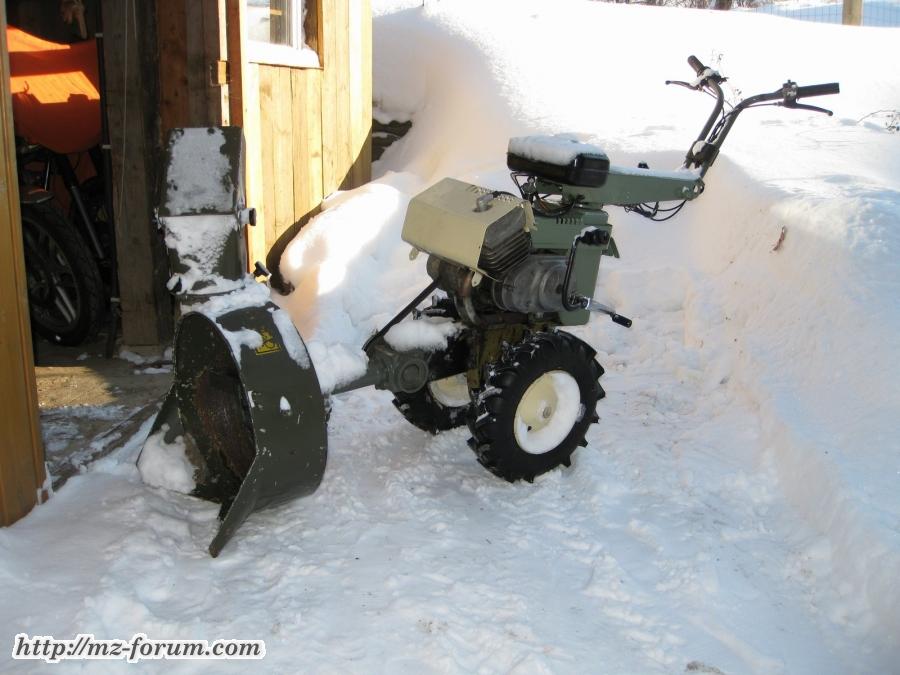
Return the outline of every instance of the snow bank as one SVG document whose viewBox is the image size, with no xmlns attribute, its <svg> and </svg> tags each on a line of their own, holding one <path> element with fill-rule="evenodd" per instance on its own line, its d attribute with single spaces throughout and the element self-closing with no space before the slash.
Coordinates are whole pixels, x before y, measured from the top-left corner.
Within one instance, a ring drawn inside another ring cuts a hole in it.
<svg viewBox="0 0 900 675">
<path fill-rule="evenodd" d="M 281 262 L 281 274 L 296 288 L 290 295 L 274 297 L 275 301 L 290 314 L 306 343 L 323 389 L 327 392 L 364 374 L 368 362 L 361 348 L 362 344 L 429 283 L 424 267 L 424 259 L 413 262 L 409 259 L 409 247 L 401 243 L 400 234 L 408 200 L 423 184 L 410 174 L 392 174 L 350 193 L 339 193 L 326 202 L 323 213 L 312 221 L 286 249 Z M 431 334 L 432 345 L 437 343 Z"/>
<path fill-rule="evenodd" d="M 196 488 L 194 477 L 195 468 L 186 455 L 186 446 L 183 436 L 178 436 L 170 443 L 165 442 L 165 436 L 169 429 L 168 425 L 164 424 L 157 433 L 148 437 L 145 443 L 137 464 L 142 479 L 146 484 L 188 494 Z"/>
<path fill-rule="evenodd" d="M 624 313 L 684 311 L 687 340 L 717 354 L 710 364 L 709 388 L 722 381 L 761 413 L 760 457 L 771 457 L 785 494 L 829 543 L 838 578 L 863 596 L 887 635 L 900 625 L 900 589 L 890 576 L 900 563 L 900 501 L 896 497 L 896 419 L 900 413 L 897 295 L 900 242 L 893 233 L 900 195 L 894 187 L 900 171 L 900 138 L 876 124 L 855 122 L 872 111 L 897 106 L 900 81 L 880 63 L 895 34 L 886 30 L 798 24 L 766 16 L 614 6 L 568 1 L 558 3 L 430 3 L 397 11 L 382 8 L 375 35 L 376 100 L 415 122 L 409 134 L 380 160 L 381 184 L 392 184 L 398 171 L 415 173 L 428 185 L 447 174 L 502 190 L 510 187 L 503 162 L 508 139 L 523 134 L 560 134 L 602 147 L 623 168 L 647 159 L 654 169 L 676 169 L 709 111 L 708 98 L 663 85 L 666 79 L 693 79 L 685 60 L 689 52 L 731 77 L 725 88 L 730 100 L 778 88 L 787 77 L 804 84 L 841 81 L 842 95 L 808 101 L 836 109 L 834 118 L 774 108 L 747 111 L 740 118 L 707 180 L 707 192 L 672 223 L 648 227 L 615 210 L 612 215 L 626 266 L 638 272 L 652 259 L 690 282 L 692 302 L 683 302 L 684 283 L 663 283 L 643 292 L 647 274 L 619 285 L 617 275 L 601 276 L 597 297 L 613 295 Z M 387 315 L 414 293 L 380 295 L 361 312 L 345 307 L 362 285 L 384 286 L 378 274 L 343 286 L 336 297 L 331 283 L 321 311 L 307 301 L 292 314 L 318 344 L 311 352 L 363 371 L 353 349 L 376 326 L 373 316 Z M 337 265 L 352 254 L 341 231 L 344 214 L 332 213 L 330 244 L 317 250 L 327 258 L 303 274 L 321 276 L 338 247 Z M 380 211 L 362 249 L 389 253 L 377 243 L 396 241 L 398 221 Z M 595 62 L 598 40 L 604 52 L 625 55 L 617 67 L 586 70 L 565 64 Z M 299 249 L 312 248 L 325 224 L 317 222 L 293 244 Z M 595 324 L 582 334 L 602 349 L 607 337 L 604 326 Z M 652 58 L 634 53 L 634 35 L 653 45 Z M 404 278 L 413 280 L 419 270 L 397 256 Z M 680 237 L 660 237 L 660 228 L 680 228 Z M 401 214 L 406 195 L 395 195 L 395 216 Z M 771 252 L 782 228 L 787 232 L 784 246 Z M 333 358 L 325 345 L 336 342 L 342 358 Z M 758 50 L 761 35 L 767 44 L 793 47 Z M 840 44 L 842 48 L 823 53 L 821 44 Z M 314 323 L 304 316 L 324 311 Z"/>
</svg>

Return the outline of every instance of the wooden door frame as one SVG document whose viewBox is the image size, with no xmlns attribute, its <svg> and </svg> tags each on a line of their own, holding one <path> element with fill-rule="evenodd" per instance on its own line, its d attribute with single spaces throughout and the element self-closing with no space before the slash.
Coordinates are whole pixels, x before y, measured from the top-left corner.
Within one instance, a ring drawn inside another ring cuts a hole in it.
<svg viewBox="0 0 900 675">
<path fill-rule="evenodd" d="M 0 400 L 5 408 L 0 416 L 0 525 L 9 525 L 25 515 L 46 496 L 44 490 L 45 477 L 44 452 L 40 431 L 22 238 L 11 97 L 8 47 L 6 39 L 6 3 L 0 3 L 0 78 L 3 86 L 0 98 L 0 148 L 2 152 L 2 175 L 0 179 Z"/>
</svg>

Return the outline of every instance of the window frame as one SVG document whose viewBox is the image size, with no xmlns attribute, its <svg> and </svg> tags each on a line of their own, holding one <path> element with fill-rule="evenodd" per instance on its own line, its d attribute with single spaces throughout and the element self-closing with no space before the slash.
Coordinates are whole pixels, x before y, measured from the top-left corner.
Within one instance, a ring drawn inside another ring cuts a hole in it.
<svg viewBox="0 0 900 675">
<path fill-rule="evenodd" d="M 291 45 L 282 45 L 254 40 L 247 36 L 246 40 L 248 61 L 252 63 L 298 68 L 323 69 L 322 58 L 318 48 L 318 28 L 321 24 L 321 2 L 317 0 L 300 0 L 306 8 L 306 17 L 302 18 L 302 12 L 295 11 L 297 0 L 283 0 L 291 3 Z M 312 64 L 309 52 L 315 54 L 317 62 Z"/>
</svg>

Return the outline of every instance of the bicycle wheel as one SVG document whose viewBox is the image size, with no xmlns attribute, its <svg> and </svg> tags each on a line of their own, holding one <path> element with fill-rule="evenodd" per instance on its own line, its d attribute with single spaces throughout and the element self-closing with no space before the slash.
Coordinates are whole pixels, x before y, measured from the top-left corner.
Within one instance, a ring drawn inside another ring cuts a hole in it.
<svg viewBox="0 0 900 675">
<path fill-rule="evenodd" d="M 101 323 L 105 302 L 104 288 L 97 264 L 80 235 L 56 208 L 48 203 L 22 205 L 21 210 L 28 293 L 33 329 L 40 335 L 50 341 L 66 345 L 76 345 L 95 337 Z"/>
</svg>

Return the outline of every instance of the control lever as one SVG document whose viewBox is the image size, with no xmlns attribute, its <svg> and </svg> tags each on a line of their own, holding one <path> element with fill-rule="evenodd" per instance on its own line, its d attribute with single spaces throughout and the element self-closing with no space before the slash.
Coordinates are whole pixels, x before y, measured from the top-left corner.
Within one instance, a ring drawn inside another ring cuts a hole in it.
<svg viewBox="0 0 900 675">
<path fill-rule="evenodd" d="M 610 317 L 613 322 L 627 328 L 631 328 L 633 322 L 630 318 L 620 315 L 612 308 L 596 301 L 590 298 L 580 298 L 583 308 L 591 311 L 606 314 Z"/>
<path fill-rule="evenodd" d="M 781 104 L 785 107 L 791 109 L 800 109 L 824 113 L 830 116 L 833 116 L 833 111 L 816 106 L 796 102 L 796 100 L 786 100 Z"/>
</svg>

